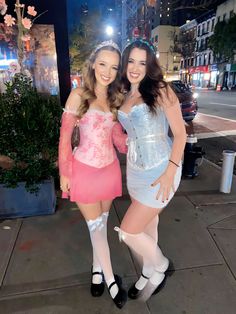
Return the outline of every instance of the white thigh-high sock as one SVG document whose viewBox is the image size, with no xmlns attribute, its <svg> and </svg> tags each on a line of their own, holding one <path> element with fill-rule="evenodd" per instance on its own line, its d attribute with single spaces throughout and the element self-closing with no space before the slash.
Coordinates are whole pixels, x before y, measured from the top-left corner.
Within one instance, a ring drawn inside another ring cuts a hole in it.
<svg viewBox="0 0 236 314">
<path fill-rule="evenodd" d="M 135 286 L 138 290 L 142 290 L 144 288 L 148 281 L 148 277 L 149 278 L 152 276 L 154 269 L 153 265 L 150 263 L 151 262 L 144 257 L 143 258 L 143 263 L 142 274 L 146 277 L 141 276 L 135 284 Z M 151 237 L 155 242 L 157 245 L 158 239 L 158 229 L 159 217 L 158 215 L 154 217 L 149 224 L 145 227 L 144 232 L 145 233 Z"/>
<path fill-rule="evenodd" d="M 99 260 L 93 247 L 93 267 L 92 271 L 95 272 L 102 272 L 102 268 L 99 262 Z M 102 215 L 102 217 L 105 231 L 104 229 L 104 231 L 106 234 L 107 237 L 107 222 L 109 214 L 109 212 L 104 212 Z M 92 283 L 95 284 L 100 284 L 102 282 L 103 278 L 101 275 L 97 274 L 92 276 Z"/>
<path fill-rule="evenodd" d="M 125 232 L 116 226 L 114 230 L 118 231 L 120 241 L 124 241 L 133 251 L 142 256 L 143 260 L 147 261 L 149 265 L 152 265 L 153 269 L 157 271 L 159 276 L 155 276 L 155 284 L 158 285 L 162 282 L 165 276 L 164 272 L 165 272 L 168 267 L 169 263 L 168 259 L 163 255 L 159 247 L 155 241 L 148 235 L 143 232 L 136 234 L 132 234 Z"/>
<path fill-rule="evenodd" d="M 108 287 L 111 283 L 115 281 L 114 276 L 112 269 L 110 257 L 110 252 L 107 239 L 107 233 L 103 220 L 103 215 L 100 216 L 96 218 L 97 219 L 87 221 L 87 224 L 89 229 L 92 245 L 98 259 L 100 265 L 104 274 L 105 280 Z M 113 285 L 110 291 L 111 297 L 113 298 L 117 295 L 118 291 L 118 287 L 116 283 L 115 285 Z"/>
</svg>

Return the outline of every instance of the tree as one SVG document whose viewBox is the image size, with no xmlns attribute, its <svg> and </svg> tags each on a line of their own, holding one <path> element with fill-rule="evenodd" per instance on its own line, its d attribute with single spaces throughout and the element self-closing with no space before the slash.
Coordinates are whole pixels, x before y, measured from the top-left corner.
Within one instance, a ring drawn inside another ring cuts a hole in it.
<svg viewBox="0 0 236 314">
<path fill-rule="evenodd" d="M 232 16 L 226 23 L 226 21 L 222 21 L 217 23 L 214 30 L 214 34 L 210 37 L 209 41 L 209 45 L 212 50 L 217 61 L 218 62 L 233 62 L 234 58 L 234 56 L 236 53 L 236 15 Z"/>
<path fill-rule="evenodd" d="M 196 42 L 194 34 L 194 32 L 190 32 L 186 33 L 181 32 L 178 34 L 177 35 L 176 31 L 171 31 L 169 37 L 172 41 L 171 51 L 177 53 L 182 54 L 180 55 L 184 58 L 188 57 L 192 57 L 194 53 L 195 49 Z"/>
<path fill-rule="evenodd" d="M 101 25 L 100 16 L 98 13 L 91 13 L 91 15 L 86 16 L 82 17 L 80 22 L 78 26 L 74 28 L 74 30 L 70 37 L 70 54 L 71 72 L 76 73 L 81 71 L 84 63 L 98 42 L 101 41 L 102 35 L 102 29 Z"/>
</svg>

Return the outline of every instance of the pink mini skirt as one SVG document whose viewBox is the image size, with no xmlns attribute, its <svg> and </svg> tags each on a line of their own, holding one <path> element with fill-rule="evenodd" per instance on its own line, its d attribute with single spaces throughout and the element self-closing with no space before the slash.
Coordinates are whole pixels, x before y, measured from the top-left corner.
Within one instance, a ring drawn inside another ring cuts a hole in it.
<svg viewBox="0 0 236 314">
<path fill-rule="evenodd" d="M 106 200 L 112 200 L 117 197 L 122 195 L 122 181 L 120 165 L 118 159 L 115 159 L 112 163 L 107 166 L 102 168 L 98 168 L 91 166 L 85 164 L 79 161 L 74 158 L 72 164 L 72 175 L 70 184 L 71 186 L 69 195 L 62 193 L 62 198 L 67 198 L 69 197 L 72 202 L 76 202 L 80 203 L 89 204 L 95 203 L 99 201 Z"/>
</svg>

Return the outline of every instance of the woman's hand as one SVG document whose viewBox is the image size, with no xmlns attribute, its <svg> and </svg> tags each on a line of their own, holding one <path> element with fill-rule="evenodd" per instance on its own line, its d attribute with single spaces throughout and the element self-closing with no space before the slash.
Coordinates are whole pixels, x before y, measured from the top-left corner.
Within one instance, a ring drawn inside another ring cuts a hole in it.
<svg viewBox="0 0 236 314">
<path fill-rule="evenodd" d="M 70 189 L 70 181 L 68 177 L 62 176 L 60 178 L 60 187 L 62 191 L 62 192 L 69 193 Z"/>
<path fill-rule="evenodd" d="M 177 169 L 175 165 L 173 165 L 169 164 L 169 165 L 164 173 L 156 180 L 150 185 L 153 187 L 159 184 L 160 184 L 160 187 L 156 197 L 156 199 L 159 199 L 160 196 L 162 196 L 162 199 L 161 199 L 163 203 L 168 200 L 171 192 L 171 189 L 175 194 L 174 180 L 175 174 Z"/>
</svg>

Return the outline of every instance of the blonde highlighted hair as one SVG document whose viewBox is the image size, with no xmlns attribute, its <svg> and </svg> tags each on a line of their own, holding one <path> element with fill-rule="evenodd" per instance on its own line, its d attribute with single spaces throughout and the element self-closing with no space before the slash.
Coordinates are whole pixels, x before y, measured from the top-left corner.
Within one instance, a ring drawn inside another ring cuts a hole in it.
<svg viewBox="0 0 236 314">
<path fill-rule="evenodd" d="M 87 111 L 91 102 L 96 99 L 95 91 L 96 81 L 93 65 L 97 57 L 99 52 L 103 50 L 113 51 L 118 54 L 120 59 L 119 64 L 119 69 L 120 69 L 121 56 L 120 51 L 111 45 L 103 46 L 101 48 L 97 48 L 93 51 L 88 60 L 87 60 L 83 69 L 83 85 L 81 89 L 81 103 L 78 109 L 78 117 L 81 118 Z M 107 97 L 110 107 L 110 109 L 113 114 L 114 120 L 118 119 L 117 118 L 117 108 L 120 106 L 123 99 L 123 94 L 121 91 L 121 85 L 120 72 L 119 70 L 115 79 L 108 87 L 107 93 Z"/>
</svg>

